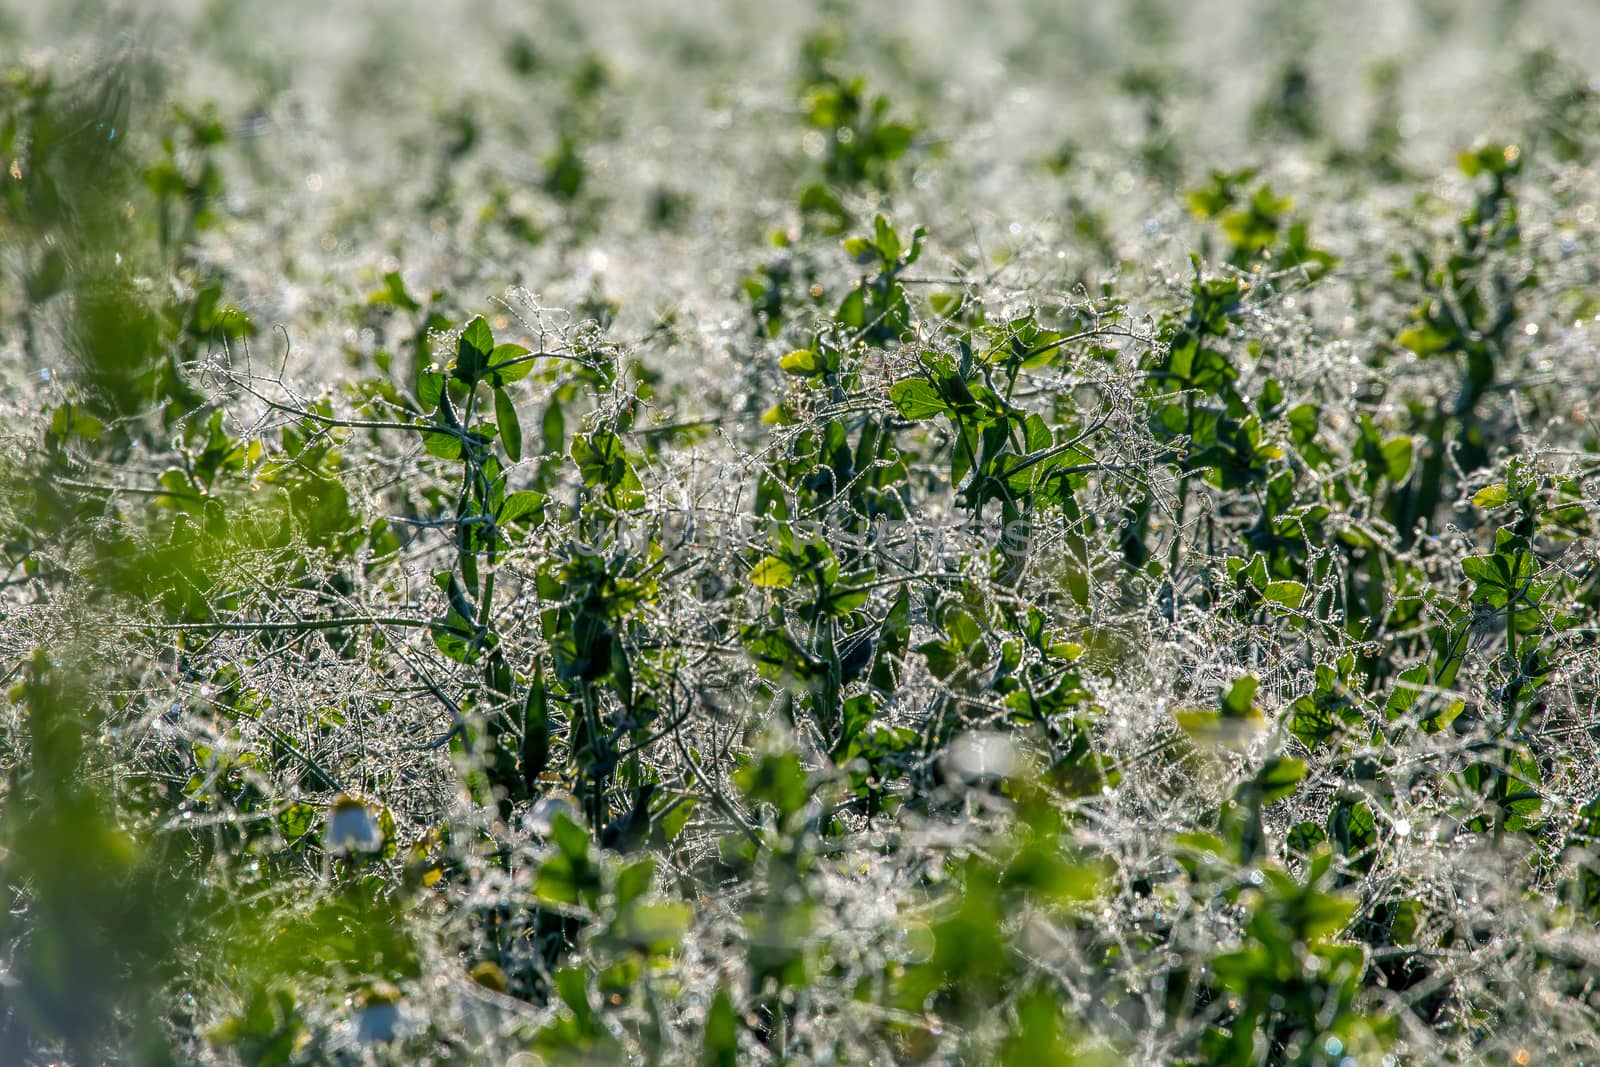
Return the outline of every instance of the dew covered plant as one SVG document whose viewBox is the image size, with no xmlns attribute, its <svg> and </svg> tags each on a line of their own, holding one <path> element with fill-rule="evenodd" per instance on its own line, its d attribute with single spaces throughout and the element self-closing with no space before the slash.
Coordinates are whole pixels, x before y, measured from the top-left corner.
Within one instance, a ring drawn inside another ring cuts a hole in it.
<svg viewBox="0 0 1600 1067">
<path fill-rule="evenodd" d="M 1586 1062 L 1600 1056 L 1600 358 L 1598 16 L 1575 5 L 1243 3 L 796 5 L 451 2 L 140 6 L 0 4 L 0 1064 L 1370 1064 Z"/>
</svg>

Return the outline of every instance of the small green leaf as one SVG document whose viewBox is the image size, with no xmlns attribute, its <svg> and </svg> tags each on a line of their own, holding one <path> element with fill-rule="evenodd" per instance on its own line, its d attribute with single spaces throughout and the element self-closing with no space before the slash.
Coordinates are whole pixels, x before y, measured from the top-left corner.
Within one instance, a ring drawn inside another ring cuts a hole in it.
<svg viewBox="0 0 1600 1067">
<path fill-rule="evenodd" d="M 1303 918 L 1301 931 L 1307 942 L 1314 942 L 1341 932 L 1358 907 L 1358 901 L 1353 898 L 1320 891 L 1308 892 L 1301 906 Z"/>
<path fill-rule="evenodd" d="M 562 1000 L 573 1013 L 577 1020 L 579 1027 L 585 1030 L 592 1024 L 594 1010 L 588 995 L 586 971 L 580 967 L 567 967 L 556 972 L 555 985 Z"/>
<path fill-rule="evenodd" d="M 896 159 L 910 147 L 915 133 L 912 127 L 900 122 L 886 122 L 877 128 L 875 135 L 880 154 L 887 159 Z"/>
<path fill-rule="evenodd" d="M 550 724 L 547 692 L 543 675 L 542 662 L 536 660 L 524 702 L 523 717 L 523 734 L 519 751 L 519 769 L 526 785 L 531 791 L 549 764 Z"/>
<path fill-rule="evenodd" d="M 1411 467 L 1413 455 L 1413 438 L 1401 435 L 1390 439 L 1384 443 L 1380 450 L 1384 475 L 1389 481 L 1397 483 L 1403 480 Z"/>
<path fill-rule="evenodd" d="M 431 365 L 419 375 L 418 386 L 418 399 L 425 411 L 435 409 L 438 405 L 445 386 L 445 379 L 443 374 L 438 371 L 436 365 Z"/>
<path fill-rule="evenodd" d="M 565 417 L 560 400 L 553 398 L 541 419 L 541 438 L 546 452 L 558 453 L 562 452 L 565 439 Z"/>
<path fill-rule="evenodd" d="M 424 447 L 428 453 L 439 458 L 450 460 L 459 459 L 462 453 L 462 442 L 458 435 L 441 431 L 428 429 L 423 431 Z"/>
<path fill-rule="evenodd" d="M 1264 591 L 1269 582 L 1264 556 L 1256 553 L 1247 563 L 1240 567 L 1235 576 L 1236 583 L 1241 577 L 1259 592 Z"/>
<path fill-rule="evenodd" d="M 886 217 L 879 213 L 874 219 L 875 237 L 875 243 L 878 251 L 885 263 L 892 263 L 900 256 L 901 246 L 899 237 Z"/>
<path fill-rule="evenodd" d="M 384 287 L 374 291 L 368 295 L 368 303 L 376 305 L 387 304 L 409 311 L 419 310 L 421 306 L 407 291 L 402 277 L 398 271 L 389 271 L 383 277 Z"/>
<path fill-rule="evenodd" d="M 676 902 L 657 901 L 636 903 L 626 909 L 615 930 L 618 938 L 638 951 L 658 956 L 678 947 L 694 916 L 688 905 Z"/>
<path fill-rule="evenodd" d="M 1422 322 L 1403 330 L 1396 339 L 1397 343 L 1420 356 L 1429 356 L 1448 350 L 1452 345 L 1452 338 L 1427 322 Z"/>
<path fill-rule="evenodd" d="M 507 525 L 531 515 L 537 515 L 542 509 L 546 499 L 543 494 L 532 491 L 517 491 L 507 496 L 496 518 L 496 522 L 501 525 Z"/>
<path fill-rule="evenodd" d="M 1191 832 L 1175 835 L 1173 841 L 1179 862 L 1193 874 L 1206 867 L 1218 867 L 1236 861 L 1235 850 L 1219 835 L 1207 832 Z"/>
<path fill-rule="evenodd" d="M 1456 161 L 1463 174 L 1472 179 L 1483 173 L 1496 174 L 1516 173 L 1520 168 L 1521 154 L 1519 145 L 1487 143 L 1473 149 L 1460 152 Z"/>
<path fill-rule="evenodd" d="M 841 617 L 848 615 L 863 606 L 869 598 L 870 590 L 852 587 L 830 590 L 827 599 L 827 609 L 830 614 Z"/>
<path fill-rule="evenodd" d="M 701 1060 L 705 1067 L 735 1067 L 738 1061 L 738 1041 L 739 1017 L 725 987 L 719 987 L 706 1019 Z"/>
<path fill-rule="evenodd" d="M 1327 840 L 1326 831 L 1315 822 L 1307 820 L 1297 823 L 1290 831 L 1285 841 L 1290 851 L 1305 856 L 1310 855 Z"/>
<path fill-rule="evenodd" d="M 1418 698 L 1429 681 L 1429 670 L 1427 664 L 1419 664 L 1400 673 L 1384 707 L 1385 715 L 1392 719 L 1407 711 Z"/>
<path fill-rule="evenodd" d="M 1224 716 L 1230 718 L 1259 717 L 1259 713 L 1254 707 L 1254 700 L 1259 684 L 1258 679 L 1251 675 L 1244 675 L 1237 680 L 1223 697 L 1221 703 L 1221 710 Z"/>
<path fill-rule="evenodd" d="M 1486 510 L 1491 510 L 1503 506 L 1509 501 L 1510 497 L 1508 486 L 1504 483 L 1495 483 L 1480 490 L 1473 496 L 1472 501 L 1475 505 Z"/>
<path fill-rule="evenodd" d="M 288 841 L 292 842 L 306 835 L 313 827 L 320 814 L 319 810 L 311 805 L 303 802 L 293 802 L 277 814 L 277 827 Z"/>
<path fill-rule="evenodd" d="M 656 823 L 662 839 L 669 842 L 675 839 L 682 831 L 695 811 L 696 803 L 692 800 L 686 800 L 664 814 Z"/>
<path fill-rule="evenodd" d="M 1294 793 L 1306 772 L 1306 762 L 1300 759 L 1284 757 L 1274 757 L 1267 762 L 1253 780 L 1263 805 L 1269 805 Z"/>
<path fill-rule="evenodd" d="M 492 331 L 484 318 L 480 315 L 473 318 L 468 324 L 461 337 L 458 351 L 471 347 L 480 359 L 486 361 L 495 348 Z"/>
<path fill-rule="evenodd" d="M 54 411 L 51 421 L 51 433 L 58 438 L 73 436 L 92 441 L 100 438 L 104 431 L 104 424 L 100 419 L 88 414 L 73 404 L 64 404 Z"/>
<path fill-rule="evenodd" d="M 625 446 L 615 434 L 609 431 L 598 430 L 586 436 L 580 435 L 574 437 L 570 451 L 573 458 L 579 466 L 585 485 L 605 487 L 607 500 L 610 505 L 621 510 L 629 510 L 643 506 L 645 499 L 642 486 L 627 456 Z"/>
<path fill-rule="evenodd" d="M 613 892 L 616 904 L 619 909 L 625 908 L 642 898 L 652 886 L 656 868 L 655 862 L 647 858 L 627 865 L 618 873 Z"/>
<path fill-rule="evenodd" d="M 469 323 L 459 339 L 454 375 L 457 379 L 469 384 L 477 382 L 487 369 L 488 361 L 494 346 L 492 333 L 482 316 L 477 316 Z"/>
<path fill-rule="evenodd" d="M 502 441 L 511 460 L 516 461 L 521 460 L 522 444 L 522 430 L 514 404 L 504 389 L 496 389 L 494 393 L 496 420 Z"/>
<path fill-rule="evenodd" d="M 850 237 L 843 242 L 844 249 L 856 264 L 868 265 L 874 262 L 877 257 L 876 252 L 872 244 L 868 239 L 861 237 Z"/>
<path fill-rule="evenodd" d="M 780 368 L 789 374 L 804 377 L 818 377 L 825 371 L 825 364 L 818 353 L 810 349 L 801 349 L 789 353 L 780 360 Z"/>
<path fill-rule="evenodd" d="M 894 383 L 889 390 L 889 399 L 903 418 L 915 420 L 927 419 L 950 409 L 931 382 L 920 378 L 913 378 Z"/>
<path fill-rule="evenodd" d="M 392 859 L 398 851 L 397 824 L 392 811 L 386 807 L 380 807 L 377 812 L 377 824 L 382 836 L 383 843 L 379 855 L 386 859 Z"/>
<path fill-rule="evenodd" d="M 1191 740 L 1206 747 L 1240 749 L 1245 747 L 1264 725 L 1259 714 L 1238 716 L 1220 715 L 1207 709 L 1181 709 L 1173 712 L 1174 721 Z"/>
<path fill-rule="evenodd" d="M 1265 599 L 1291 609 L 1298 608 L 1303 601 L 1306 589 L 1303 583 L 1291 580 L 1279 580 L 1268 583 L 1262 594 Z"/>
<path fill-rule="evenodd" d="M 867 319 L 865 296 L 863 290 L 858 287 L 850 291 L 841 303 L 834 317 L 838 323 L 850 329 L 859 329 L 865 326 Z"/>
<path fill-rule="evenodd" d="M 430 627 L 432 637 L 435 645 L 447 657 L 459 663 L 468 663 L 472 658 L 472 647 L 470 643 L 475 637 L 471 625 L 458 613 L 453 609 L 448 612 L 444 621 L 432 623 Z"/>
<path fill-rule="evenodd" d="M 1495 609 L 1504 608 L 1532 574 L 1532 562 L 1524 552 L 1506 554 L 1498 552 L 1490 555 L 1469 556 L 1462 560 L 1463 573 L 1476 584 L 1471 598 L 1476 603 L 1484 603 Z"/>
<path fill-rule="evenodd" d="M 497 388 L 524 378 L 533 370 L 534 360 L 523 358 L 529 355 L 529 349 L 521 345 L 510 343 L 504 343 L 494 347 L 488 359 L 489 376 L 490 384 Z"/>
<path fill-rule="evenodd" d="M 765 754 L 748 762 L 733 774 L 734 781 L 749 801 L 770 803 L 777 809 L 781 817 L 785 818 L 803 810 L 812 799 L 814 788 L 798 757 L 791 752 Z"/>
<path fill-rule="evenodd" d="M 792 584 L 795 576 L 793 568 L 788 564 L 774 556 L 768 556 L 755 565 L 749 575 L 749 579 L 754 585 L 764 588 L 784 588 Z"/>
</svg>

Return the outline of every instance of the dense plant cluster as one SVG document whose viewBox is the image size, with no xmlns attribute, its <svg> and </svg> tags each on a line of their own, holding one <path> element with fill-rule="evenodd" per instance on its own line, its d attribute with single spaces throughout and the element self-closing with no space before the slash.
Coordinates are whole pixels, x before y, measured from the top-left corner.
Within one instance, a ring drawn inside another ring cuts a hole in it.
<svg viewBox="0 0 1600 1067">
<path fill-rule="evenodd" d="M 157 25 L 0 4 L 18 48 L 0 57 L 0 539 L 0 1061 L 11 1063 L 1050 1063 L 1363 1064 L 1572 1061 L 1600 1055 L 1600 436 L 1595 425 L 1600 103 L 1575 44 L 1600 26 L 1570 12 L 1534 16 L 1418 3 L 1376 52 L 1351 54 L 1336 17 L 1248 3 L 1264 29 L 1153 0 L 1120 8 L 1016 4 L 1001 17 L 930 3 L 906 26 L 847 3 L 759 18 L 729 5 L 355 4 L 278 28 L 205 4 Z"/>
</svg>

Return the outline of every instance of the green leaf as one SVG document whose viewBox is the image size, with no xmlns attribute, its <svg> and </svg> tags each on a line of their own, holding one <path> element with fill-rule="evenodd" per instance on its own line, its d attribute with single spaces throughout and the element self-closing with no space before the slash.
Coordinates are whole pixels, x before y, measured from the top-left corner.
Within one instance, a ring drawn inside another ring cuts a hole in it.
<svg viewBox="0 0 1600 1067">
<path fill-rule="evenodd" d="M 768 556 L 756 564 L 750 572 L 749 579 L 754 585 L 764 588 L 784 588 L 792 584 L 795 576 L 793 568 L 787 563 L 774 556 Z"/>
<path fill-rule="evenodd" d="M 861 265 L 868 265 L 874 262 L 877 257 L 877 253 L 870 241 L 863 237 L 850 237 L 843 242 L 844 249 L 854 262 Z"/>
<path fill-rule="evenodd" d="M 1190 739 L 1204 746 L 1240 749 L 1247 745 L 1263 725 L 1260 714 L 1239 716 L 1220 715 L 1207 709 L 1181 709 L 1173 712 L 1174 721 Z"/>
<path fill-rule="evenodd" d="M 76 436 L 91 441 L 99 439 L 104 431 L 104 424 L 100 419 L 88 414 L 74 404 L 63 404 L 53 412 L 51 422 L 51 432 L 55 437 L 64 439 L 69 436 Z"/>
<path fill-rule="evenodd" d="M 1521 153 L 1518 146 L 1487 143 L 1470 150 L 1464 150 L 1457 155 L 1456 163 L 1466 177 L 1474 178 L 1483 173 L 1496 174 L 1516 173 L 1520 169 Z"/>
<path fill-rule="evenodd" d="M 1503 608 L 1522 588 L 1533 575 L 1533 563 L 1527 553 L 1519 549 L 1508 552 L 1497 550 L 1494 554 L 1465 557 L 1462 562 L 1463 573 L 1476 584 L 1472 597 L 1473 601 L 1484 603 L 1496 609 Z"/>
<path fill-rule="evenodd" d="M 1307 820 L 1297 823 L 1289 832 L 1285 841 L 1291 852 L 1308 856 L 1328 839 L 1325 830 L 1315 822 Z"/>
<path fill-rule="evenodd" d="M 627 865 L 618 873 L 614 891 L 616 904 L 619 909 L 625 908 L 641 898 L 652 886 L 656 868 L 654 861 L 646 858 Z"/>
<path fill-rule="evenodd" d="M 587 984 L 587 973 L 583 967 L 569 967 L 556 971 L 555 984 L 561 999 L 573 1013 L 581 1029 L 587 1031 L 593 1023 L 594 1009 L 589 999 Z"/>
<path fill-rule="evenodd" d="M 521 345 L 510 343 L 503 343 L 494 347 L 487 360 L 489 382 L 493 387 L 498 388 L 526 377 L 534 369 L 534 360 L 522 358 L 529 355 L 529 349 Z"/>
<path fill-rule="evenodd" d="M 434 368 L 425 369 L 419 376 L 418 385 L 418 399 L 424 409 L 429 410 L 435 409 L 438 405 L 445 386 L 445 377 Z"/>
<path fill-rule="evenodd" d="M 519 768 L 526 786 L 531 790 L 548 765 L 550 740 L 550 722 L 547 691 L 544 680 L 542 662 L 536 659 L 523 707 L 523 734 L 519 750 Z"/>
<path fill-rule="evenodd" d="M 841 617 L 846 616 L 864 606 L 870 595 L 870 590 L 852 587 L 830 590 L 827 596 L 827 609 L 830 614 Z"/>
<path fill-rule="evenodd" d="M 692 800 L 685 800 L 664 814 L 656 823 L 662 840 L 669 842 L 675 840 L 682 831 L 695 811 L 696 802 Z"/>
<path fill-rule="evenodd" d="M 762 754 L 733 773 L 735 783 L 750 801 L 771 803 L 784 818 L 803 810 L 813 796 L 813 786 L 797 756 L 791 752 Z"/>
<path fill-rule="evenodd" d="M 628 511 L 642 506 L 645 499 L 642 486 L 627 456 L 625 447 L 620 439 L 610 431 L 598 430 L 586 436 L 580 435 L 574 437 L 571 447 L 572 458 L 578 463 L 585 486 L 605 486 L 607 499 L 611 506 Z"/>
<path fill-rule="evenodd" d="M 294 802 L 279 812 L 276 821 L 279 830 L 288 841 L 292 842 L 304 836 L 312 829 L 320 815 L 319 809 L 303 802 Z"/>
<path fill-rule="evenodd" d="M 876 138 L 880 154 L 887 159 L 895 159 L 902 155 L 910 146 L 915 134 L 914 130 L 911 126 L 898 122 L 885 122 L 876 129 Z"/>
<path fill-rule="evenodd" d="M 439 458 L 450 460 L 459 459 L 462 453 L 462 442 L 458 435 L 437 430 L 425 429 L 423 433 L 425 451 Z"/>
<path fill-rule="evenodd" d="M 1420 356 L 1429 356 L 1451 349 L 1454 338 L 1428 323 L 1423 321 L 1404 330 L 1396 338 L 1397 343 Z"/>
<path fill-rule="evenodd" d="M 835 315 L 836 321 L 847 328 L 859 329 L 865 326 L 867 319 L 865 297 L 863 290 L 859 287 L 852 290 L 844 299 Z"/>
<path fill-rule="evenodd" d="M 1245 675 L 1236 680 L 1222 699 L 1221 710 L 1225 717 L 1234 718 L 1241 718 L 1259 715 L 1254 708 L 1254 699 L 1260 682 L 1253 676 Z"/>
<path fill-rule="evenodd" d="M 1053 447 L 1053 435 L 1041 416 L 1035 413 L 1031 413 L 1024 419 L 1024 428 L 1025 446 L 1031 456 Z"/>
<path fill-rule="evenodd" d="M 463 332 L 458 347 L 458 353 L 464 349 L 471 348 L 479 360 L 486 361 L 495 348 L 492 331 L 482 315 L 473 318 Z"/>
<path fill-rule="evenodd" d="M 693 914 L 689 906 L 680 902 L 657 901 L 636 903 L 627 909 L 615 928 L 615 934 L 622 941 L 637 951 L 652 955 L 660 955 L 671 951 L 679 945 L 692 920 Z"/>
<path fill-rule="evenodd" d="M 514 461 L 520 461 L 522 450 L 522 431 L 515 406 L 504 389 L 495 389 L 494 394 L 496 421 L 507 455 Z"/>
<path fill-rule="evenodd" d="M 1353 856 L 1377 843 L 1375 816 L 1365 802 L 1342 800 L 1336 803 L 1326 822 L 1329 838 L 1347 858 Z"/>
<path fill-rule="evenodd" d="M 421 306 L 406 290 L 402 276 L 396 271 L 390 271 L 383 275 L 384 287 L 374 291 L 368 295 L 368 303 L 376 305 L 385 304 L 399 307 L 408 311 L 418 311 Z"/>
<path fill-rule="evenodd" d="M 1413 455 L 1413 439 L 1409 436 L 1397 436 L 1384 443 L 1379 451 L 1384 465 L 1383 474 L 1389 481 L 1398 483 L 1403 480 L 1411 467 Z"/>
<path fill-rule="evenodd" d="M 950 409 L 931 382 L 921 378 L 912 378 L 893 383 L 888 391 L 890 400 L 902 417 L 914 420 L 927 419 Z"/>
<path fill-rule="evenodd" d="M 792 375 L 803 377 L 817 377 L 825 372 L 825 364 L 818 353 L 810 349 L 801 349 L 789 353 L 781 358 L 780 366 L 783 371 Z"/>
<path fill-rule="evenodd" d="M 1299 608 L 1305 596 L 1306 587 L 1303 583 L 1291 580 L 1279 580 L 1268 583 L 1262 594 L 1265 599 L 1291 609 Z"/>
<path fill-rule="evenodd" d="M 1241 577 L 1259 592 L 1264 591 L 1269 582 L 1264 555 L 1256 554 L 1234 574 L 1236 582 Z"/>
<path fill-rule="evenodd" d="M 552 822 L 551 835 L 560 852 L 570 860 L 587 860 L 590 853 L 590 836 L 588 830 L 564 811 L 558 811 L 553 817 Z"/>
<path fill-rule="evenodd" d="M 469 384 L 477 382 L 487 369 L 489 358 L 494 346 L 492 332 L 482 316 L 477 316 L 469 323 L 459 339 L 454 375 L 457 379 Z"/>
<path fill-rule="evenodd" d="M 1259 793 L 1262 804 L 1269 805 L 1294 793 L 1306 772 L 1306 763 L 1299 759 L 1283 757 L 1273 757 L 1252 780 Z"/>
<path fill-rule="evenodd" d="M 1508 486 L 1504 483 L 1495 483 L 1480 490 L 1473 496 L 1472 501 L 1475 505 L 1486 510 L 1491 510 L 1503 506 L 1509 501 L 1510 497 Z"/>
<path fill-rule="evenodd" d="M 443 622 L 435 622 L 431 624 L 430 629 L 435 646 L 447 657 L 459 663 L 467 663 L 472 659 L 473 655 L 471 642 L 476 638 L 470 623 L 456 610 L 451 609 Z"/>
<path fill-rule="evenodd" d="M 875 243 L 878 251 L 885 263 L 893 263 L 900 256 L 901 246 L 899 237 L 886 217 L 879 213 L 874 219 Z"/>
<path fill-rule="evenodd" d="M 1387 717 L 1392 718 L 1404 713 L 1418 698 L 1429 681 L 1429 667 L 1425 664 L 1419 664 L 1400 673 L 1397 677 L 1395 685 L 1385 704 L 1384 711 Z"/>
<path fill-rule="evenodd" d="M 704 1029 L 702 1060 L 704 1067 L 735 1067 L 738 1062 L 738 1039 L 739 1019 L 726 988 L 719 987 L 707 1017 Z"/>
<path fill-rule="evenodd" d="M 562 452 L 565 439 L 565 417 L 560 399 L 552 398 L 541 420 L 541 438 L 546 452 L 557 453 Z"/>
<path fill-rule="evenodd" d="M 392 811 L 386 807 L 380 807 L 377 812 L 377 824 L 382 836 L 383 844 L 379 854 L 382 858 L 392 859 L 398 851 L 397 825 Z"/>
<path fill-rule="evenodd" d="M 1178 861 L 1194 876 L 1207 867 L 1220 868 L 1237 860 L 1234 848 L 1217 834 L 1206 832 L 1191 832 L 1174 835 L 1173 841 Z"/>
<path fill-rule="evenodd" d="M 531 515 L 537 515 L 542 509 L 546 499 L 544 494 L 532 491 L 517 491 L 507 496 L 496 518 L 496 522 L 501 525 L 507 525 Z"/>
<path fill-rule="evenodd" d="M 1336 934 L 1342 931 L 1358 907 L 1359 902 L 1355 898 L 1319 891 L 1307 892 L 1301 906 L 1303 914 L 1301 932 L 1306 942 L 1313 942 Z"/>
</svg>

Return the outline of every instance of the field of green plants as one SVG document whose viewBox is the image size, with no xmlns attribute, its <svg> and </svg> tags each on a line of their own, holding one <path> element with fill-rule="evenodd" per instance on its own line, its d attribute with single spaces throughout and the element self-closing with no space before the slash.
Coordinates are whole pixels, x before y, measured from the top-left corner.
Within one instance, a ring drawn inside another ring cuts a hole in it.
<svg viewBox="0 0 1600 1067">
<path fill-rule="evenodd" d="M 1570 0 L 971 2 L 769 4 L 711 0 L 0 1 L 0 1064 L 1022 1064 L 1574 1064 L 1600 1061 L 1600 8 Z"/>
</svg>

